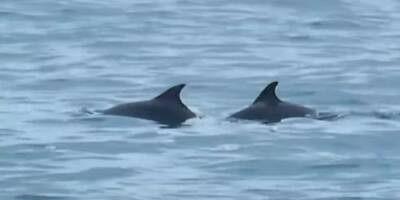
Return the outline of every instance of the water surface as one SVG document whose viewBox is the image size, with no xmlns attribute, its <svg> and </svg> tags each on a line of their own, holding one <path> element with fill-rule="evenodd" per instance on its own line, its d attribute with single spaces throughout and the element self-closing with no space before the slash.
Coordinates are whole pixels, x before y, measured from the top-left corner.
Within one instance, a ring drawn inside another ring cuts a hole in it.
<svg viewBox="0 0 400 200">
<path fill-rule="evenodd" d="M 400 199 L 400 167 L 399 146 L 400 110 L 398 86 L 400 82 L 400 2 L 393 0 L 374 1 L 334 0 L 329 1 L 261 0 L 237 1 L 118 0 L 106 2 L 90 0 L 2 0 L 0 11 L 0 198 L 22 200 L 135 199 L 220 199 L 283 199 L 353 200 Z M 180 83 L 188 83 L 181 96 L 187 105 L 202 114 L 204 118 L 189 121 L 187 126 L 177 129 L 160 129 L 158 125 L 148 121 L 98 115 L 88 116 L 81 111 L 103 109 L 119 103 L 152 98 L 170 86 Z M 268 83 L 275 80 L 279 80 L 278 94 L 282 99 L 312 107 L 320 111 L 339 113 L 345 117 L 335 121 L 319 121 L 308 119 L 290 119 L 268 126 L 250 122 L 231 123 L 223 118 L 249 104 Z"/>
</svg>

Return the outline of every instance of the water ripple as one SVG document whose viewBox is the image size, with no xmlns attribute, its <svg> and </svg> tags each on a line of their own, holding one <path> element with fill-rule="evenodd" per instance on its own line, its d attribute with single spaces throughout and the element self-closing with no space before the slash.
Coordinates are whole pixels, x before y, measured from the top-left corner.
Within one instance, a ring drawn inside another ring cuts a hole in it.
<svg viewBox="0 0 400 200">
<path fill-rule="evenodd" d="M 66 199 L 94 199 L 98 200 L 121 199 L 265 199 L 327 199 L 356 200 L 399 199 L 399 144 L 400 112 L 398 86 L 399 79 L 400 21 L 400 4 L 397 0 L 365 1 L 333 0 L 329 1 L 257 0 L 240 1 L 118 0 L 113 1 L 77 0 L 60 1 L 2 0 L 0 11 L 0 182 L 1 189 L 0 199 Z M 182 101 L 204 117 L 188 121 L 183 127 L 175 129 L 162 129 L 154 122 L 124 117 L 104 116 L 96 112 L 120 103 L 151 99 L 169 86 L 179 83 L 188 83 L 182 94 Z M 278 96 L 283 100 L 315 108 L 320 114 L 320 120 L 296 118 L 269 125 L 248 121 L 232 122 L 225 119 L 228 115 L 251 103 L 265 86 L 273 80 L 279 81 Z"/>
</svg>

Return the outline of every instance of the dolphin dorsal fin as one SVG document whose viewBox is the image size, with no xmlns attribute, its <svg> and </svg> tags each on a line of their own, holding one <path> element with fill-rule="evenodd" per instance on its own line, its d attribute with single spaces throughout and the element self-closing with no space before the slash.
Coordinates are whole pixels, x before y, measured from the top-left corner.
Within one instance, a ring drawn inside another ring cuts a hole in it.
<svg viewBox="0 0 400 200">
<path fill-rule="evenodd" d="M 278 103 L 281 102 L 282 102 L 276 95 L 276 88 L 278 84 L 277 80 L 267 85 L 266 87 L 259 95 L 253 103 L 254 104 L 261 102 L 271 104 L 273 105 Z"/>
<path fill-rule="evenodd" d="M 176 85 L 168 89 L 153 99 L 174 102 L 181 104 L 183 104 L 180 98 L 180 94 L 181 90 L 185 87 L 186 84 L 178 84 L 180 85 Z"/>
</svg>

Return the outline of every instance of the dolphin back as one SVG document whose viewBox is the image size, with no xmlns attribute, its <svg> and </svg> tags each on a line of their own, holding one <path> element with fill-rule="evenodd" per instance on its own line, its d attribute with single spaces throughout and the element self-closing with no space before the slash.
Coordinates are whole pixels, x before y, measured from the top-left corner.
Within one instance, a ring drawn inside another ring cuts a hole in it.
<svg viewBox="0 0 400 200">
<path fill-rule="evenodd" d="M 253 103 L 247 107 L 231 115 L 230 118 L 242 119 L 249 120 L 256 120 L 264 122 L 278 122 L 285 118 L 298 117 L 306 117 L 310 115 L 313 116 L 315 115 L 315 110 L 299 105 L 283 101 L 278 98 L 276 94 L 276 88 L 279 82 L 275 81 L 266 86 Z"/>
<path fill-rule="evenodd" d="M 128 103 L 117 105 L 108 109 L 102 112 L 103 114 L 116 115 L 139 118 L 151 120 L 170 126 L 176 126 L 182 123 L 188 119 L 196 117 L 196 115 L 181 101 L 180 97 L 180 93 L 183 88 L 186 84 L 179 84 L 168 89 L 162 93 L 151 100 Z"/>
</svg>

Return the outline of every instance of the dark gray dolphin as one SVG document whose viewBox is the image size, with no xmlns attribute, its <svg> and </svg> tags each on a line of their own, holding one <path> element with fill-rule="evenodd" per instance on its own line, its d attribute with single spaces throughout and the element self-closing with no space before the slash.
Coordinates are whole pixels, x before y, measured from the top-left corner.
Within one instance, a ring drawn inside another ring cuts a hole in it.
<svg viewBox="0 0 400 200">
<path fill-rule="evenodd" d="M 230 118 L 261 121 L 267 123 L 278 122 L 285 118 L 298 117 L 304 117 L 308 116 L 313 117 L 316 115 L 316 111 L 312 109 L 299 105 L 282 101 L 277 97 L 275 92 L 278 82 L 274 81 L 267 86 L 250 106 L 231 115 Z"/>
<path fill-rule="evenodd" d="M 180 84 L 170 88 L 158 96 L 150 100 L 122 104 L 115 106 L 103 111 L 104 114 L 111 115 L 116 115 L 132 117 L 139 118 L 156 121 L 156 122 L 172 127 L 178 126 L 185 121 L 190 118 L 196 117 L 196 115 L 181 101 L 180 96 L 181 91 L 185 86 L 185 84 Z"/>
</svg>

